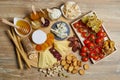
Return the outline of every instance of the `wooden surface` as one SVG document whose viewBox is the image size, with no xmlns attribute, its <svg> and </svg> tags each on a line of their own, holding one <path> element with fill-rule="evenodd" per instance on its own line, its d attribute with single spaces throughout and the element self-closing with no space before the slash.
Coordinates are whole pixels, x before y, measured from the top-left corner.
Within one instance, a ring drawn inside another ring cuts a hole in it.
<svg viewBox="0 0 120 80">
<path fill-rule="evenodd" d="M 117 50 L 116 53 L 110 56 L 101 62 L 93 65 L 94 64 L 90 64 L 90 68 L 83 77 L 78 74 L 74 75 L 70 75 L 70 77 L 68 78 L 61 78 L 57 77 L 49 78 L 43 77 L 41 73 L 36 70 L 38 69 L 34 68 L 30 69 L 32 70 L 20 70 L 17 68 L 16 57 L 13 45 L 9 39 L 5 31 L 8 29 L 9 29 L 8 26 L 2 23 L 0 23 L 0 80 L 119 80 L 120 78 L 120 0 L 73 0 L 76 1 L 78 3 L 82 11 L 82 12 L 86 12 L 90 10 L 92 10 L 96 11 L 99 17 L 103 20 L 104 20 L 104 24 L 106 28 L 109 33 L 111 38 L 115 41 Z M 31 11 L 31 5 L 33 4 L 38 8 L 45 8 L 49 7 L 50 8 L 54 7 L 59 6 L 64 2 L 68 0 L 0 0 L 0 16 L 6 18 L 11 19 L 14 17 L 23 17 L 28 13 Z"/>
</svg>

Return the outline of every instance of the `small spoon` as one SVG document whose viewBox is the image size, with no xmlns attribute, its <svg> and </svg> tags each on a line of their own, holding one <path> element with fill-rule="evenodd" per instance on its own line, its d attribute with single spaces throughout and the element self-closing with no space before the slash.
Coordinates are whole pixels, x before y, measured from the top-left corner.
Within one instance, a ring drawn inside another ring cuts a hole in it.
<svg viewBox="0 0 120 80">
<path fill-rule="evenodd" d="M 44 25 L 45 23 L 45 18 L 43 17 L 41 17 L 41 21 Z"/>
<path fill-rule="evenodd" d="M 47 11 L 50 13 L 54 12 L 50 9 L 48 8 L 47 8 Z"/>
<path fill-rule="evenodd" d="M 45 13 L 42 9 L 39 9 L 44 15 Z"/>
</svg>

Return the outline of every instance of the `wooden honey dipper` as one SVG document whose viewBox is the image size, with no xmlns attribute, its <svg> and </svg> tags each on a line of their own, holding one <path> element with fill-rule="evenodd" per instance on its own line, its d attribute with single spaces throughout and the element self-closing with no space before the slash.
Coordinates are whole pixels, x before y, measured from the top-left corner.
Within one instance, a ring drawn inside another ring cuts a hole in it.
<svg viewBox="0 0 120 80">
<path fill-rule="evenodd" d="M 20 26 L 20 27 L 15 25 L 7 20 L 8 19 L 0 18 L 0 21 L 12 27 L 17 29 L 18 30 L 22 33 L 24 34 L 28 34 L 30 31 L 27 29 L 29 28 L 21 25 Z"/>
</svg>

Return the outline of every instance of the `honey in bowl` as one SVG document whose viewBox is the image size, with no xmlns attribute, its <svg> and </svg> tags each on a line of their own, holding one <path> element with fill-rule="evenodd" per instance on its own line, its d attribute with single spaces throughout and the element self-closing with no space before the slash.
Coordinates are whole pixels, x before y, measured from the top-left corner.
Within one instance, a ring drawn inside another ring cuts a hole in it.
<svg viewBox="0 0 120 80">
<path fill-rule="evenodd" d="M 18 29 L 16 29 L 18 33 L 24 36 L 25 35 L 29 34 L 29 33 L 31 29 L 29 23 L 23 20 L 18 20 L 16 23 L 16 24 L 18 27 Z"/>
</svg>

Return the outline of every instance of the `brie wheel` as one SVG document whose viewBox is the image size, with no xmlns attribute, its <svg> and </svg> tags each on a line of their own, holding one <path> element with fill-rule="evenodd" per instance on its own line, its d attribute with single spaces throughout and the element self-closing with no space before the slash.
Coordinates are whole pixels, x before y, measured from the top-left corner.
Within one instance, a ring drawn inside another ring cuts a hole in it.
<svg viewBox="0 0 120 80">
<path fill-rule="evenodd" d="M 47 37 L 46 33 L 40 30 L 37 30 L 33 32 L 32 37 L 33 42 L 37 44 L 41 44 L 45 42 L 47 38 Z"/>
</svg>

